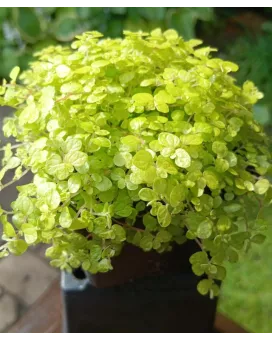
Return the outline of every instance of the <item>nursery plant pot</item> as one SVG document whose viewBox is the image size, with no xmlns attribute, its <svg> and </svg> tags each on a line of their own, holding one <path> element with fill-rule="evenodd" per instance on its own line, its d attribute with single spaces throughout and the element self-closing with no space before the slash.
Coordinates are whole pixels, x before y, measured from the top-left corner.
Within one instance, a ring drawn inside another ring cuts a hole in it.
<svg viewBox="0 0 272 340">
<path fill-rule="evenodd" d="M 190 255 L 198 250 L 192 241 L 174 248 L 172 252 L 161 254 L 154 252 L 144 252 L 140 249 L 130 245 L 125 246 L 120 256 L 113 259 L 113 271 L 103 274 L 85 275 L 81 271 L 81 279 L 75 276 L 80 276 L 80 272 L 73 274 L 62 273 L 62 287 L 64 311 L 64 332 L 126 332 L 131 333 L 154 332 L 212 332 L 216 308 L 216 299 L 212 300 L 208 297 L 201 296 L 196 290 L 196 286 L 199 279 L 191 271 L 189 260 Z"/>
</svg>

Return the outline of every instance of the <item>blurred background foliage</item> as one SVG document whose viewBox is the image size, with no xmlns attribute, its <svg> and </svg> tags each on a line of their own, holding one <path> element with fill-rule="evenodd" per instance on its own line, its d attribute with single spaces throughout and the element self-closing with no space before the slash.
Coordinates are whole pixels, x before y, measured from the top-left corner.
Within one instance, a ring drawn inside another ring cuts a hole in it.
<svg viewBox="0 0 272 340">
<path fill-rule="evenodd" d="M 209 21 L 213 19 L 213 8 L 166 8 L 162 7 L 154 8 L 149 7 L 129 8 L 123 7 L 103 8 L 99 7 L 57 8 L 52 7 L 48 8 L 8 8 L 2 7 L 0 10 L 0 76 L 7 76 L 10 70 L 13 66 L 18 64 L 21 68 L 25 68 L 31 58 L 32 52 L 50 44 L 69 43 L 76 35 L 88 30 L 98 30 L 108 37 L 121 37 L 123 29 L 138 30 L 151 30 L 157 27 L 164 29 L 171 27 L 176 29 L 183 34 L 184 38 L 189 39 L 195 35 L 195 26 L 198 21 Z"/>
<path fill-rule="evenodd" d="M 197 37 L 203 40 L 205 45 L 210 45 L 219 49 L 218 56 L 238 63 L 240 68 L 235 76 L 239 85 L 248 79 L 253 80 L 265 96 L 254 108 L 255 117 L 272 136 L 272 8 L 213 8 L 201 7 L 189 8 L 145 7 L 133 8 L 121 7 L 103 8 L 99 7 L 59 8 L 54 7 L 42 8 L 9 8 L 1 7 L 0 12 L 0 78 L 7 77 L 12 67 L 18 64 L 22 69 L 26 68 L 34 52 L 50 44 L 69 44 L 74 36 L 88 30 L 99 30 L 107 37 L 120 37 L 124 29 L 148 31 L 157 27 L 164 29 L 174 28 L 186 39 Z M 219 308 L 235 320 L 251 331 L 256 332 L 272 332 L 272 325 L 270 321 L 272 313 L 272 290 L 271 286 L 272 274 L 271 260 L 272 250 L 272 231 L 270 226 L 267 239 L 264 245 L 253 249 L 249 256 L 243 257 L 243 261 L 229 266 L 228 276 L 223 286 Z M 272 214 L 268 210 L 267 215 L 271 220 L 272 226 Z"/>
</svg>

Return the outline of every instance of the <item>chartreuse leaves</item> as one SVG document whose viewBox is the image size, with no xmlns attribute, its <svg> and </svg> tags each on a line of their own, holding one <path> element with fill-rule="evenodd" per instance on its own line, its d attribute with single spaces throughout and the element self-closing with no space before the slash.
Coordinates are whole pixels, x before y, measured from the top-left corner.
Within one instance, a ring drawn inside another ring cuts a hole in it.
<svg viewBox="0 0 272 340">
<path fill-rule="evenodd" d="M 197 287 L 201 294 L 218 295 L 218 289 L 214 281 L 225 278 L 224 261 L 235 262 L 239 260 L 239 251 L 253 244 L 261 244 L 265 238 L 263 234 L 267 224 L 260 209 L 271 203 L 271 185 L 266 177 L 271 161 L 267 138 L 253 118 L 252 105 L 262 96 L 250 81 L 240 88 L 227 73 L 237 71 L 236 64 L 210 57 L 211 48 L 196 48 L 198 41 L 183 41 L 174 30 L 162 31 L 158 29 L 149 34 L 125 32 L 125 38 L 116 40 L 102 39 L 99 32 L 88 32 L 77 37 L 71 48 L 49 47 L 38 53 L 29 70 L 21 74 L 18 66 L 10 72 L 10 85 L 5 80 L 0 88 L 0 103 L 16 109 L 16 113 L 5 122 L 3 129 L 7 137 L 13 136 L 18 140 L 13 148 L 10 144 L 3 148 L 3 162 L 0 172 L 0 188 L 4 188 L 30 171 L 34 174 L 33 182 L 18 187 L 18 198 L 11 204 L 12 211 L 0 210 L 4 244 L 0 248 L 0 258 L 12 253 L 20 255 L 31 245 L 45 242 L 53 245 L 47 252 L 52 265 L 68 271 L 80 266 L 93 273 L 112 270 L 111 258 L 118 255 L 126 241 L 146 251 L 156 250 L 160 253 L 171 249 L 172 243 L 183 244 L 187 239 L 199 245 L 199 251 L 190 257 L 193 272 L 202 278 Z M 16 172 L 11 183 L 4 178 L 8 170 Z M 20 85 L 16 83 L 19 76 Z"/>
<path fill-rule="evenodd" d="M 158 197 L 158 196 L 155 191 L 152 190 L 148 188 L 144 188 L 140 190 L 139 194 L 139 198 L 144 201 L 153 201 L 159 198 Z"/>
<path fill-rule="evenodd" d="M 266 193 L 270 186 L 270 184 L 268 180 L 266 179 L 261 179 L 259 180 L 255 183 L 254 190 L 257 194 L 262 195 Z"/>
<path fill-rule="evenodd" d="M 8 250 L 13 254 L 18 256 L 23 254 L 28 248 L 28 246 L 26 242 L 24 240 L 20 239 L 18 240 L 16 240 L 8 242 L 7 247 Z"/>
<path fill-rule="evenodd" d="M 3 225 L 3 233 L 5 236 L 6 237 L 15 237 L 16 235 L 16 233 L 14 228 L 11 223 L 8 222 L 7 217 L 8 216 L 4 215 L 2 216 L 1 216 L 0 220 Z"/>
</svg>

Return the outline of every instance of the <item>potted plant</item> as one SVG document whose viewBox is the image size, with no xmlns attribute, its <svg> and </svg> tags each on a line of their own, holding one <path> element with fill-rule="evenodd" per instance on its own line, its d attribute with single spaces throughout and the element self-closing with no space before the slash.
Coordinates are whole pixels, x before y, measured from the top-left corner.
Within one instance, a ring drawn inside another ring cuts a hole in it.
<svg viewBox="0 0 272 340">
<path fill-rule="evenodd" d="M 15 169 L 14 182 L 30 170 L 34 175 L 32 183 L 18 187 L 18 198 L 12 204 L 12 211 L 1 210 L 5 244 L 1 246 L 1 258 L 9 254 L 22 255 L 29 246 L 41 243 L 52 244 L 46 253 L 52 265 L 70 273 L 69 285 L 73 292 L 65 295 L 66 310 L 70 321 L 72 311 L 77 322 L 71 330 L 132 331 L 190 331 L 211 332 L 215 310 L 215 298 L 219 292 L 219 283 L 226 275 L 224 261 L 238 261 L 240 249 L 249 249 L 252 243 L 262 243 L 265 237 L 262 233 L 266 226 L 261 209 L 271 201 L 271 184 L 265 177 L 270 167 L 270 155 L 267 138 L 253 118 L 252 105 L 263 96 L 251 82 L 245 82 L 242 88 L 237 86 L 229 73 L 237 71 L 238 65 L 208 55 L 215 49 L 209 47 L 199 48 L 200 40 L 185 41 L 173 30 L 162 31 L 158 28 L 150 33 L 124 31 L 124 39 L 102 39 L 99 32 L 89 32 L 77 37 L 70 47 L 49 47 L 36 54 L 38 58 L 16 81 L 20 68 L 14 68 L 10 74 L 10 82 L 4 81 L 0 89 L 0 104 L 16 108 L 14 116 L 6 121 L 3 129 L 6 136 L 14 136 L 19 144 L 5 146 L 1 181 L 8 169 Z M 79 281 L 82 295 L 74 290 Z"/>
</svg>

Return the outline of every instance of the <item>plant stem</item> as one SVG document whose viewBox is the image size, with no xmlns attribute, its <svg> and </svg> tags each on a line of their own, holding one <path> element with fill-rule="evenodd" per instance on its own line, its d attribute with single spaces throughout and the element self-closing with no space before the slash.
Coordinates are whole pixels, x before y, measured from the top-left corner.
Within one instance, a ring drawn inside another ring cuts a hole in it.
<svg viewBox="0 0 272 340">
<path fill-rule="evenodd" d="M 201 242 L 197 239 L 195 239 L 195 241 L 199 246 L 201 249 L 202 250 L 203 250 L 203 246 Z"/>
<path fill-rule="evenodd" d="M 25 145 L 25 143 L 21 143 L 19 144 L 15 144 L 10 147 L 10 149 L 14 149 L 19 147 L 23 145 Z M 3 148 L 0 148 L 0 151 L 5 151 L 5 147 L 1 147 Z"/>
<path fill-rule="evenodd" d="M 194 209 L 189 201 L 187 201 L 188 206 L 191 211 L 194 211 Z"/>
<path fill-rule="evenodd" d="M 70 93 L 66 95 L 67 96 L 62 97 L 55 101 L 57 103 L 69 98 L 69 97 L 73 95 L 73 93 Z"/>
<path fill-rule="evenodd" d="M 83 210 L 84 210 L 85 206 L 84 204 L 78 211 L 74 219 L 77 219 L 80 215 Z"/>
<path fill-rule="evenodd" d="M 16 182 L 24 176 L 29 172 L 29 169 L 26 169 L 22 174 L 18 180 L 12 180 L 9 182 L 8 182 L 0 187 L 0 191 L 2 191 L 2 190 Z"/>
<path fill-rule="evenodd" d="M 119 221 L 113 218 L 112 220 L 118 224 L 126 228 L 134 230 L 141 232 L 143 232 L 146 230 L 141 229 L 131 226 L 130 226 L 127 224 Z"/>
<path fill-rule="evenodd" d="M 3 209 L 1 210 L 7 215 L 12 215 L 15 213 L 12 211 L 7 211 Z"/>
<path fill-rule="evenodd" d="M 0 251 L 3 249 L 7 248 L 7 244 L 6 243 L 1 246 L 0 247 Z"/>
<path fill-rule="evenodd" d="M 62 207 L 65 207 L 69 202 L 70 204 L 71 199 L 79 194 L 77 193 L 76 193 L 72 195 L 62 204 Z"/>
</svg>

